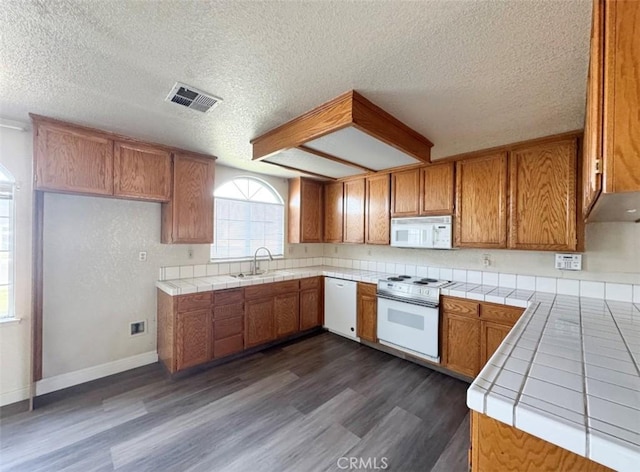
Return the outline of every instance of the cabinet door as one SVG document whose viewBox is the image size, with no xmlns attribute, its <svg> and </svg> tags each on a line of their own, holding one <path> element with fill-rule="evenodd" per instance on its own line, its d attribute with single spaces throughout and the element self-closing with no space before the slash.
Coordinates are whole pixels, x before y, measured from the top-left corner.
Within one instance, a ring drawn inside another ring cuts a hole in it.
<svg viewBox="0 0 640 472">
<path fill-rule="evenodd" d="M 449 369 L 470 377 L 475 377 L 479 372 L 481 367 L 480 360 L 480 321 L 476 318 L 467 317 L 444 312 L 443 317 L 443 337 L 445 340 L 443 348 L 443 354 L 445 366 Z"/>
<path fill-rule="evenodd" d="M 37 190 L 48 190 L 88 194 L 107 195 L 113 195 L 113 141 L 98 134 L 93 134 L 88 131 L 46 123 L 36 122 L 35 179 L 35 186 Z"/>
<path fill-rule="evenodd" d="M 481 321 L 481 358 L 480 369 L 485 365 L 498 348 L 513 326 L 487 321 Z"/>
<path fill-rule="evenodd" d="M 391 174 L 391 182 L 392 192 L 391 203 L 392 207 L 391 212 L 391 217 L 403 217 L 418 216 L 420 212 L 420 168 L 399 172 L 395 172 Z"/>
<path fill-rule="evenodd" d="M 420 215 L 428 216 L 433 215 L 452 215 L 454 211 L 454 162 L 442 164 L 432 165 L 421 168 Z"/>
<path fill-rule="evenodd" d="M 356 243 L 360 244 L 365 242 L 365 179 L 358 179 L 344 182 L 344 234 L 343 241 L 346 243 Z"/>
<path fill-rule="evenodd" d="M 343 239 L 343 182 L 329 183 L 325 184 L 324 191 L 324 242 L 331 243 L 341 243 Z"/>
<path fill-rule="evenodd" d="M 640 191 L 640 20 L 640 2 L 631 0 L 623 1 L 612 1 L 604 1 L 605 13 L 604 64 L 605 62 L 603 119 L 604 191 L 605 193 L 636 192 Z"/>
<path fill-rule="evenodd" d="M 456 165 L 455 247 L 506 248 L 507 210 L 507 156 L 505 152 L 492 155 L 459 161 Z"/>
<path fill-rule="evenodd" d="M 172 181 L 173 191 L 171 202 L 162 205 L 162 243 L 205 243 L 209 244 L 213 242 L 213 202 L 214 160 L 205 158 L 176 154 L 173 159 L 173 177 Z"/>
<path fill-rule="evenodd" d="M 125 143 L 115 142 L 114 147 L 114 195 L 130 198 L 155 201 L 169 201 L 171 194 L 171 156 L 169 152 L 152 147 Z"/>
<path fill-rule="evenodd" d="M 377 342 L 377 309 L 376 286 L 372 284 L 358 283 L 357 292 L 357 336 L 365 340 L 372 342 Z"/>
<path fill-rule="evenodd" d="M 390 245 L 390 179 L 388 174 L 384 174 L 366 178 L 366 244 Z"/>
<path fill-rule="evenodd" d="M 300 330 L 302 331 L 322 325 L 322 290 L 320 280 L 316 287 L 302 289 L 300 293 Z"/>
<path fill-rule="evenodd" d="M 323 205 L 322 192 L 323 186 L 322 182 L 305 179 L 302 179 L 301 194 L 301 243 L 319 243 L 323 241 Z"/>
<path fill-rule="evenodd" d="M 510 207 L 509 248 L 516 249 L 539 250 L 572 251 L 577 249 L 576 212 L 576 172 L 577 146 L 575 138 L 563 141 L 547 143 L 513 151 L 510 157 Z"/>
<path fill-rule="evenodd" d="M 211 315 L 211 309 L 206 309 L 184 313 L 177 314 L 176 339 L 176 348 L 177 370 L 179 370 L 204 363 L 212 359 L 212 339 L 213 333 Z"/>
<path fill-rule="evenodd" d="M 273 297 L 266 298 L 246 301 L 245 306 L 245 348 L 251 347 L 275 340 L 274 309 Z"/>
<path fill-rule="evenodd" d="M 582 208 L 583 219 L 587 217 L 601 191 L 602 178 L 601 169 L 597 167 L 602 165 L 602 136 L 604 63 L 603 58 L 604 34 L 604 0 L 593 0 L 593 8 L 590 50 L 590 57 L 587 87 L 587 98 L 584 131 L 582 173 L 582 191 L 583 195 Z"/>
<path fill-rule="evenodd" d="M 299 294 L 296 290 L 296 292 L 278 295 L 274 298 L 275 330 L 275 334 L 276 338 L 287 336 L 295 333 L 299 331 L 300 323 L 300 318 L 299 311 L 300 307 Z"/>
</svg>

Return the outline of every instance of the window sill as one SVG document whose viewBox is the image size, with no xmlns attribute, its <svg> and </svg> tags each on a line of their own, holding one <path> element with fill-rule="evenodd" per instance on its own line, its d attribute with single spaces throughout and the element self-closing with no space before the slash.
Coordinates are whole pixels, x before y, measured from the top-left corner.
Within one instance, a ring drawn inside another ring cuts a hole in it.
<svg viewBox="0 0 640 472">
<path fill-rule="evenodd" d="M 0 325 L 8 324 L 19 323 L 22 321 L 22 318 L 14 317 L 8 317 L 4 318 L 0 318 Z"/>
<path fill-rule="evenodd" d="M 246 262 L 251 262 L 255 259 L 251 256 L 249 257 L 240 258 L 218 259 L 210 259 L 209 264 L 223 263 Z M 272 260 L 280 260 L 285 259 L 284 255 L 274 255 Z M 256 259 L 259 261 L 264 261 L 269 259 L 268 256 L 261 255 Z"/>
</svg>

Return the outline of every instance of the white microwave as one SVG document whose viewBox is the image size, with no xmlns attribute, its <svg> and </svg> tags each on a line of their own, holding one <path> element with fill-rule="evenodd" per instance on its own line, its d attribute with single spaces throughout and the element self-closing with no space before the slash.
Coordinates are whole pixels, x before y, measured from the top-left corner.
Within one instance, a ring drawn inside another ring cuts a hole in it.
<svg viewBox="0 0 640 472">
<path fill-rule="evenodd" d="M 452 216 L 439 216 L 437 217 L 397 218 L 391 218 L 391 247 L 419 248 L 452 249 Z"/>
</svg>

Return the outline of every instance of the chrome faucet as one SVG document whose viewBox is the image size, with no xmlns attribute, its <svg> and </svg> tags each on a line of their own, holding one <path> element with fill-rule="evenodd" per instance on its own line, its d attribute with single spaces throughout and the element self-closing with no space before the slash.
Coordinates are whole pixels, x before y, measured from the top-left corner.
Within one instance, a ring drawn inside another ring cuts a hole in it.
<svg viewBox="0 0 640 472">
<path fill-rule="evenodd" d="M 262 249 L 266 250 L 268 254 L 269 259 L 273 262 L 273 257 L 270 251 L 267 247 L 259 247 L 255 252 L 254 254 L 253 265 L 251 269 L 251 275 L 258 275 L 257 256 L 258 252 Z"/>
</svg>

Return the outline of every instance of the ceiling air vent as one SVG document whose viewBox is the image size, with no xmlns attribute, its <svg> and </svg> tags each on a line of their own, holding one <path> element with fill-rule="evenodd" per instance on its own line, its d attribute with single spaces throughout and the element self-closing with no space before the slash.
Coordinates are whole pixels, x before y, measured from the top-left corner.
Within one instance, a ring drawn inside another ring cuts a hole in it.
<svg viewBox="0 0 640 472">
<path fill-rule="evenodd" d="M 214 96 L 190 86 L 177 82 L 176 83 L 168 95 L 165 100 L 169 101 L 200 112 L 206 113 L 215 107 L 222 99 Z"/>
</svg>

